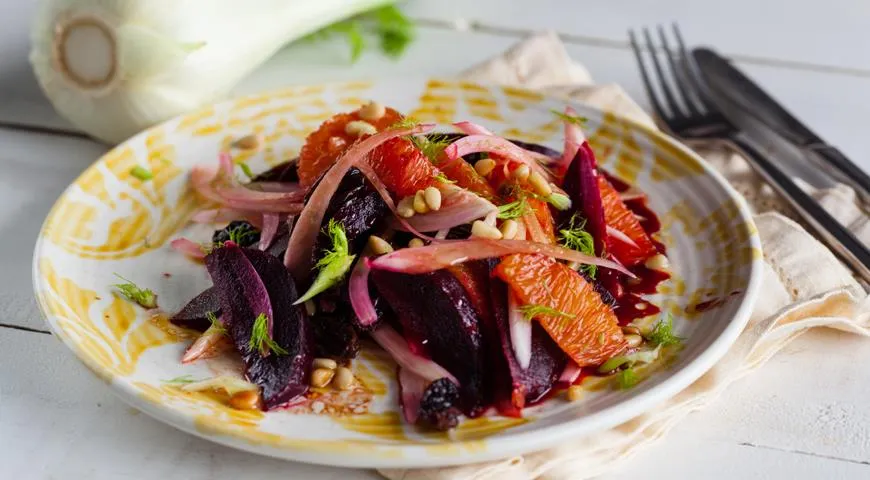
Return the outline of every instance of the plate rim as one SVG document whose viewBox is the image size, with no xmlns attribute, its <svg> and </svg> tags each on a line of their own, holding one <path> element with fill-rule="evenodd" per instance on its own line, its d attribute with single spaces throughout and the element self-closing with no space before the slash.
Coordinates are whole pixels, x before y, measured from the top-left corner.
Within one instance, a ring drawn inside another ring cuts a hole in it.
<svg viewBox="0 0 870 480">
<path fill-rule="evenodd" d="M 589 435 L 621 424 L 646 412 L 682 391 L 709 370 L 727 353 L 747 324 L 760 293 L 762 277 L 762 255 L 752 256 L 749 265 L 749 278 L 743 300 L 726 326 L 710 345 L 679 370 L 673 371 L 659 383 L 629 400 L 614 404 L 590 415 L 585 415 L 559 425 L 538 430 L 510 433 L 502 437 L 487 437 L 485 449 L 463 447 L 479 444 L 480 439 L 426 444 L 376 444 L 377 455 L 341 455 L 339 451 L 326 453 L 310 450 L 265 446 L 238 435 L 201 431 L 195 427 L 191 417 L 164 403 L 158 403 L 142 397 L 130 382 L 107 380 L 106 374 L 63 332 L 48 320 L 49 310 L 41 293 L 45 291 L 39 267 L 43 246 L 47 239 L 44 232 L 61 202 L 78 181 L 107 156 L 130 141 L 144 137 L 179 118 L 250 98 L 273 97 L 286 88 L 318 87 L 370 81 L 374 85 L 397 81 L 385 78 L 362 78 L 358 79 L 301 84 L 228 98 L 171 118 L 142 131 L 113 147 L 94 161 L 66 187 L 53 204 L 41 226 L 33 252 L 32 269 L 32 283 L 39 310 L 47 326 L 84 365 L 126 403 L 160 421 L 192 435 L 227 446 L 257 454 L 306 463 L 353 468 L 412 468 L 441 467 L 496 460 L 544 450 L 564 441 Z M 694 160 L 735 203 L 741 219 L 750 232 L 746 244 L 763 253 L 762 246 L 752 213 L 746 201 L 726 179 L 702 157 L 677 139 L 662 131 L 650 127 L 616 112 L 608 111 L 596 106 L 522 87 L 508 86 L 513 89 L 596 112 L 602 116 L 609 115 L 633 129 L 660 140 Z M 455 446 L 464 453 L 452 455 L 400 455 L 410 449 L 422 449 L 446 444 Z M 405 80 L 460 82 L 491 88 L 506 87 L 495 83 L 470 81 L 448 77 L 421 76 Z M 355 440 L 345 440 L 346 444 L 360 443 Z"/>
</svg>

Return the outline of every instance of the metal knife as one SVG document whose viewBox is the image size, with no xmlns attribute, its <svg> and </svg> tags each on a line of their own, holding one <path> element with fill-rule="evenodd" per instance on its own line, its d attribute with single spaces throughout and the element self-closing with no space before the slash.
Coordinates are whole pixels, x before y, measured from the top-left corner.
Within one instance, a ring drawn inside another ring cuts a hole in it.
<svg viewBox="0 0 870 480">
<path fill-rule="evenodd" d="M 728 97 L 734 105 L 772 130 L 821 165 L 835 168 L 837 178 L 853 187 L 863 196 L 870 196 L 870 175 L 850 160 L 835 147 L 827 143 L 791 114 L 774 99 L 726 59 L 709 49 L 697 48 L 692 51 L 692 57 L 706 81 L 711 93 Z M 738 128 L 745 129 L 750 135 L 753 129 L 746 125 L 742 125 L 739 118 L 729 118 Z"/>
</svg>

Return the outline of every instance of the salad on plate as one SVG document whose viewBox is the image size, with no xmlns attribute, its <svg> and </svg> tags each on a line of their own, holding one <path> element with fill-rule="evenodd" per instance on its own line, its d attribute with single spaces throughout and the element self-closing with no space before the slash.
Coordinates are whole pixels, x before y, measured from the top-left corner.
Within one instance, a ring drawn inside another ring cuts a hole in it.
<svg viewBox="0 0 870 480">
<path fill-rule="evenodd" d="M 407 422 L 438 430 L 454 428 L 463 416 L 472 418 L 491 412 L 512 417 L 566 389 L 572 399 L 574 386 L 589 375 L 611 377 L 617 387 L 628 388 L 640 381 L 634 367 L 650 364 L 681 341 L 671 331 L 671 321 L 647 298 L 668 275 L 665 247 L 654 238 L 660 226 L 643 193 L 602 170 L 581 128 L 583 122 L 570 107 L 555 113 L 565 125 L 563 151 L 500 137 L 479 124 L 456 122 L 449 132 L 433 133 L 434 125 L 417 123 L 389 107 L 373 102 L 351 112 L 334 115 L 308 136 L 297 158 L 257 174 L 226 151 L 214 162 L 192 168 L 189 182 L 205 202 L 193 222 L 220 225 L 210 239 L 176 238 L 171 247 L 203 263 L 213 284 L 171 317 L 173 324 L 201 332 L 180 358 L 186 364 L 230 356 L 241 360 L 244 375 L 223 375 L 202 380 L 180 379 L 184 389 L 218 389 L 233 408 L 271 410 L 297 406 L 310 392 L 325 389 L 348 391 L 358 382 L 350 368 L 364 344 L 376 344 L 395 361 L 401 411 Z M 122 293 L 145 306 L 154 306 L 156 299 L 131 284 L 121 284 Z M 259 148 L 256 135 L 237 140 L 235 148 Z M 642 327 L 639 318 L 658 318 Z"/>
</svg>

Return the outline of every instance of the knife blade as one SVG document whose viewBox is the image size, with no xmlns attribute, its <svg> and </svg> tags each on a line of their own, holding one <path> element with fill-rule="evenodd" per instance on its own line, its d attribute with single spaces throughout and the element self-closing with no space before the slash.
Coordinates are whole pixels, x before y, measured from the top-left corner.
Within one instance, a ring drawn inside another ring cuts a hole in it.
<svg viewBox="0 0 870 480">
<path fill-rule="evenodd" d="M 697 48 L 692 50 L 692 57 L 712 94 L 727 97 L 733 105 L 763 124 L 818 163 L 834 167 L 839 172 L 838 179 L 849 184 L 864 196 L 870 195 L 870 176 L 835 147 L 826 142 L 790 113 L 773 98 L 729 61 L 708 48 Z M 754 128 L 739 116 L 729 116 L 729 120 L 738 127 L 751 135 Z"/>
</svg>

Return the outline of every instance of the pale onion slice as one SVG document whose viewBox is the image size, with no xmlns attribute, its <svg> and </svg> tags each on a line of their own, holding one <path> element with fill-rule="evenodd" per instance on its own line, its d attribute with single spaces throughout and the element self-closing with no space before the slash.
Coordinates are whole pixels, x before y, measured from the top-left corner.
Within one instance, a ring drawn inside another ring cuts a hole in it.
<svg viewBox="0 0 870 480">
<path fill-rule="evenodd" d="M 469 135 L 454 142 L 445 148 L 445 153 L 450 160 L 454 161 L 466 155 L 482 152 L 497 154 L 507 159 L 528 165 L 531 170 L 540 174 L 548 181 L 554 181 L 554 175 L 537 161 L 533 159 L 529 152 L 503 138 L 492 135 Z"/>
<path fill-rule="evenodd" d="M 527 369 L 530 365 L 532 353 L 532 324 L 530 320 L 526 319 L 520 309 L 520 305 L 515 296 L 512 290 L 508 289 L 508 314 L 509 330 L 514 354 L 518 363 L 523 369 Z"/>
<path fill-rule="evenodd" d="M 245 185 L 245 187 L 251 190 L 264 192 L 283 193 L 291 193 L 305 191 L 297 182 L 278 182 L 264 181 L 262 182 L 252 182 Z"/>
<path fill-rule="evenodd" d="M 522 224 L 528 232 L 530 239 L 535 242 L 544 243 L 552 243 L 550 238 L 544 232 L 537 217 L 534 212 L 528 211 L 521 218 Z"/>
<path fill-rule="evenodd" d="M 413 274 L 427 273 L 440 269 L 470 261 L 503 256 L 511 254 L 539 254 L 562 260 L 595 265 L 616 270 L 633 278 L 636 277 L 623 266 L 613 261 L 588 255 L 556 245 L 520 240 L 499 240 L 480 238 L 444 242 L 411 249 L 401 249 L 379 257 L 371 262 L 370 268 Z"/>
<path fill-rule="evenodd" d="M 606 230 L 607 234 L 612 237 L 626 244 L 630 245 L 634 247 L 638 247 L 635 241 L 632 240 L 628 235 L 612 226 L 607 225 Z"/>
<path fill-rule="evenodd" d="M 411 128 L 388 130 L 371 136 L 351 146 L 343 155 L 323 176 L 309 197 L 296 221 L 296 225 L 291 234 L 284 260 L 285 265 L 289 269 L 296 280 L 300 281 L 307 276 L 311 268 L 311 252 L 329 203 L 345 174 L 353 166 L 364 162 L 368 154 L 378 146 L 390 139 L 406 135 L 425 133 L 434 127 L 430 124 L 421 124 Z"/>
<path fill-rule="evenodd" d="M 452 124 L 459 130 L 467 135 L 491 135 L 489 136 L 496 135 L 486 128 L 481 125 L 468 121 L 462 121 Z"/>
<path fill-rule="evenodd" d="M 559 382 L 563 382 L 569 384 L 573 384 L 580 375 L 582 370 L 574 361 L 569 359 L 568 362 L 560 376 Z"/>
<path fill-rule="evenodd" d="M 202 248 L 202 245 L 186 238 L 183 237 L 172 240 L 170 243 L 170 247 L 190 257 L 197 259 L 203 259 L 206 255 Z"/>
<path fill-rule="evenodd" d="M 407 369 L 399 367 L 397 375 L 401 394 L 400 399 L 404 417 L 407 422 L 411 425 L 416 424 L 419 412 L 420 405 L 427 383 L 423 378 Z"/>
<path fill-rule="evenodd" d="M 447 378 L 456 384 L 460 385 L 455 377 L 442 367 L 433 361 L 411 352 L 405 339 L 390 326 L 383 324 L 370 332 L 370 336 L 385 350 L 390 353 L 393 359 L 399 366 L 420 377 L 430 383 L 441 378 Z"/>
<path fill-rule="evenodd" d="M 261 251 L 265 251 L 271 244 L 277 232 L 280 222 L 280 215 L 273 213 L 265 213 L 263 216 L 262 228 L 258 247 Z"/>
<path fill-rule="evenodd" d="M 635 188 L 631 188 L 623 192 L 619 192 L 620 201 L 621 200 L 624 202 L 635 200 L 645 199 L 647 194 Z"/>
<path fill-rule="evenodd" d="M 231 396 L 239 392 L 252 391 L 258 391 L 260 387 L 237 377 L 226 375 L 219 376 L 188 384 L 181 387 L 181 390 L 192 392 L 198 392 L 212 390 L 223 391 Z"/>
<path fill-rule="evenodd" d="M 289 192 L 263 192 L 250 189 L 233 181 L 228 181 L 220 175 L 222 167 L 211 165 L 195 165 L 191 170 L 191 183 L 195 191 L 205 198 L 224 206 L 235 209 L 262 212 L 273 212 L 298 213 L 302 208 L 305 192 L 301 191 Z"/>
<path fill-rule="evenodd" d="M 495 134 L 486 128 L 478 124 L 467 121 L 463 121 L 452 124 L 463 133 L 467 135 L 486 135 L 495 136 Z M 543 165 L 548 165 L 552 164 L 554 160 L 550 157 L 541 153 L 525 149 L 520 148 L 528 155 Z"/>
<path fill-rule="evenodd" d="M 452 228 L 492 214 L 497 215 L 498 207 L 489 201 L 467 190 L 452 184 L 441 183 L 436 186 L 442 194 L 442 205 L 439 210 L 415 215 L 405 220 L 410 225 L 420 231 L 429 232 Z M 403 229 L 404 225 L 395 225 L 396 229 Z"/>
<path fill-rule="evenodd" d="M 370 261 L 368 257 L 363 257 L 358 260 L 350 276 L 348 283 L 348 292 L 350 301 L 358 322 L 363 327 L 367 327 L 374 324 L 377 320 L 377 315 L 369 291 L 369 285 Z"/>
<path fill-rule="evenodd" d="M 224 331 L 218 326 L 212 325 L 191 344 L 184 353 L 181 360 L 183 364 L 188 364 L 202 358 L 209 358 L 225 351 L 232 351 L 235 347 Z"/>
<path fill-rule="evenodd" d="M 558 167 L 565 171 L 576 155 L 580 147 L 586 140 L 581 128 L 572 122 L 563 119 L 564 129 L 564 145 L 562 157 Z M 571 107 L 566 105 L 564 113 L 567 115 L 576 117 L 578 113 Z"/>
</svg>

